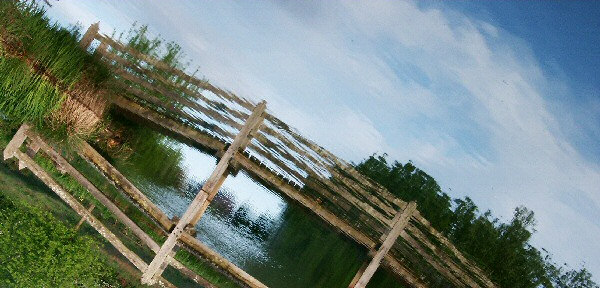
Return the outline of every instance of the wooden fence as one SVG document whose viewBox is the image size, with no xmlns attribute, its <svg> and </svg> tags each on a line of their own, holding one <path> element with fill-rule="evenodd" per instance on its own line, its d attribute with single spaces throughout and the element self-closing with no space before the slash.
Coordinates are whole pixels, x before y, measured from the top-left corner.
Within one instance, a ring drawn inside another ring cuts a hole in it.
<svg viewBox="0 0 600 288">
<path fill-rule="evenodd" d="M 404 282 L 414 287 L 427 287 L 432 284 L 460 287 L 496 287 L 486 275 L 422 217 L 414 203 L 406 203 L 358 172 L 349 164 L 306 138 L 264 109 L 264 104 L 255 105 L 248 100 L 213 86 L 206 81 L 198 79 L 149 55 L 143 54 L 98 32 L 98 23 L 89 28 L 81 42 L 84 49 L 99 40 L 94 52 L 108 64 L 124 93 L 114 99 L 113 104 L 123 111 L 133 115 L 182 140 L 215 155 L 220 160 L 214 172 L 161 248 L 152 262 L 143 269 L 143 281 L 148 284 L 158 281 L 174 245 L 193 237 L 185 232 L 186 226 L 195 224 L 227 175 L 243 169 L 251 176 L 309 209 L 332 226 L 369 250 L 372 257 L 358 272 L 350 287 L 364 287 L 381 262 Z M 157 208 L 148 201 L 142 208 L 159 222 L 168 222 L 160 216 Z"/>
</svg>

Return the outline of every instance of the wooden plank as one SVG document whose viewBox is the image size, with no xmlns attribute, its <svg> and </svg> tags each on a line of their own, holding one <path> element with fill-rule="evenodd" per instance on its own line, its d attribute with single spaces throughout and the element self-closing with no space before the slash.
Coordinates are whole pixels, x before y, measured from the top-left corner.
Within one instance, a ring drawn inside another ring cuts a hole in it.
<svg viewBox="0 0 600 288">
<path fill-rule="evenodd" d="M 341 232 L 353 239 L 360 244 L 370 249 L 375 246 L 375 242 L 361 232 L 357 230 L 331 212 L 319 205 L 316 201 L 312 200 L 298 191 L 295 187 L 289 184 L 283 179 L 278 177 L 269 170 L 261 166 L 257 163 L 251 160 L 243 154 L 239 153 L 235 155 L 235 160 L 251 175 L 282 193 L 310 210 L 322 219 Z"/>
<path fill-rule="evenodd" d="M 81 185 L 89 191 L 92 196 L 112 212 L 115 217 L 127 227 L 147 246 L 155 253 L 160 249 L 160 246 L 123 212 L 103 193 L 77 170 L 65 159 L 48 144 L 35 132 L 28 130 L 26 133 L 37 147 L 41 148 L 51 160 L 63 169 Z M 173 258 L 170 263 L 182 273 L 197 283 L 209 288 L 215 286 L 189 269 Z M 82 218 L 76 227 L 76 231 L 86 218 Z M 88 211 L 91 212 L 94 208 L 93 204 Z"/>
<path fill-rule="evenodd" d="M 174 88 L 175 91 L 181 91 L 197 100 L 203 101 L 205 103 L 210 107 L 204 108 L 195 101 L 192 101 L 185 99 L 181 101 L 185 101 L 184 105 L 188 105 L 205 113 L 202 109 L 206 109 L 206 113 L 215 114 L 217 110 L 223 110 L 231 116 L 240 120 L 246 119 L 249 115 L 242 111 L 236 110 L 224 105 L 220 102 L 207 98 L 196 90 L 192 90 L 185 85 L 178 84 L 146 68 L 140 67 L 134 63 L 117 55 L 114 50 L 108 51 L 105 42 L 101 42 L 100 46 L 95 50 L 110 61 L 114 61 L 123 67 L 128 68 L 134 71 L 138 74 L 146 76 L 145 79 L 141 79 L 138 81 L 147 81 L 146 77 L 153 80 L 153 81 L 162 83 L 161 87 L 166 86 L 170 88 Z M 240 130 L 242 125 L 237 123 L 234 119 L 226 115 L 221 115 L 226 118 L 225 122 Z M 152 84 L 155 86 L 159 86 L 154 83 Z M 178 97 L 176 98 L 180 99 L 183 97 Z"/>
<path fill-rule="evenodd" d="M 434 228 L 431 225 L 428 220 L 423 217 L 420 213 L 416 213 L 415 218 L 420 224 L 424 226 L 427 231 L 437 239 L 440 243 L 444 245 L 454 253 L 454 256 L 458 258 L 461 263 L 469 268 L 469 270 L 476 274 L 480 280 L 486 284 L 486 286 L 492 288 L 497 287 L 477 265 L 468 259 L 443 235 Z"/>
<path fill-rule="evenodd" d="M 86 220 L 83 216 L 73 229 L 76 231 L 78 231 L 80 227 L 85 221 Z M 93 204 L 88 208 L 88 212 L 91 213 L 92 213 L 92 212 L 95 207 L 95 205 Z"/>
<path fill-rule="evenodd" d="M 465 270 L 458 266 L 455 262 L 450 259 L 446 253 L 437 247 L 428 240 L 422 231 L 411 225 L 405 230 L 411 233 L 411 236 L 406 233 L 401 234 L 401 237 L 410 242 L 406 237 L 410 237 L 419 242 L 431 251 L 434 255 L 438 256 L 447 267 L 464 282 L 470 287 L 481 287 L 472 276 L 467 275 Z"/>
<path fill-rule="evenodd" d="M 77 152 L 82 158 L 87 159 L 94 163 L 97 168 L 108 178 L 115 183 L 133 200 L 141 206 L 141 208 L 154 218 L 158 222 L 165 227 L 170 227 L 166 230 L 170 230 L 172 223 L 166 215 L 158 213 L 159 208 L 154 204 L 126 178 L 85 141 L 77 141 L 76 146 Z"/>
<path fill-rule="evenodd" d="M 211 136 L 206 133 L 201 132 L 194 128 L 183 124 L 177 121 L 165 117 L 156 112 L 151 109 L 142 106 L 134 102 L 123 97 L 117 97 L 119 96 L 113 98 L 113 103 L 122 109 L 140 117 L 172 133 L 184 138 L 189 142 L 199 144 L 210 150 L 216 151 L 220 150 L 226 145 L 217 138 Z"/>
<path fill-rule="evenodd" d="M 405 202 L 392 194 L 388 191 L 384 187 L 358 172 L 347 163 L 312 141 L 303 137 L 291 129 L 287 124 L 271 114 L 267 114 L 266 119 L 290 135 L 294 140 L 311 149 L 314 153 L 340 167 L 357 179 L 361 184 L 366 185 L 379 192 L 380 196 L 384 198 L 385 200 L 395 204 L 400 207 L 405 206 Z M 310 156 L 309 153 L 306 154 Z"/>
<path fill-rule="evenodd" d="M 336 171 L 334 167 L 325 163 L 321 160 L 312 156 L 309 152 L 299 147 L 289 139 L 266 125 L 265 124 L 264 133 L 277 139 L 283 143 L 287 149 L 289 149 L 295 152 L 300 156 L 310 161 L 315 165 L 320 165 L 322 169 L 326 170 L 334 176 L 342 181 L 347 186 L 358 192 L 363 197 L 382 209 L 391 215 L 398 209 L 403 209 L 406 204 L 402 201 L 389 200 L 397 198 L 389 193 L 385 194 L 380 193 L 374 195 L 371 191 L 366 191 L 354 181 L 351 181 Z M 320 175 L 319 171 L 316 171 L 313 167 L 309 167 L 304 160 L 293 157 L 293 163 L 310 174 L 310 171 L 314 171 L 315 175 Z M 257 139 L 264 145 L 268 147 L 269 143 L 273 143 L 264 135 L 259 135 Z M 275 145 L 281 153 L 289 153 L 280 148 Z M 391 204 L 396 204 L 396 207 L 392 207 Z M 368 183 L 364 181 L 360 183 Z M 272 120 L 275 117 L 271 116 Z"/>
<path fill-rule="evenodd" d="M 449 269 L 443 266 L 426 251 L 424 249 L 417 241 L 405 232 L 404 231 L 402 238 L 409 244 L 411 248 L 415 249 L 420 256 L 436 270 L 454 285 L 457 287 L 464 287 L 466 286 L 461 279 L 457 278 Z M 474 284 L 477 285 L 471 287 L 479 287 L 479 285 Z"/>
<path fill-rule="evenodd" d="M 17 131 L 9 143 L 8 143 L 3 152 L 3 156 L 4 160 L 7 160 L 11 158 L 15 157 L 16 153 L 20 148 L 26 139 L 27 137 L 26 133 L 29 128 L 28 124 L 23 124 Z"/>
<path fill-rule="evenodd" d="M 200 209 L 194 218 L 193 217 L 191 221 L 189 224 L 190 227 L 195 227 L 197 223 L 198 223 L 205 212 L 209 205 L 216 195 L 218 191 L 216 189 L 215 193 L 208 195 L 207 200 L 203 202 L 201 207 Z M 216 185 L 217 187 L 221 187 L 228 175 L 226 174 L 225 174 L 221 176 Z"/>
<path fill-rule="evenodd" d="M 249 287 L 256 288 L 264 288 L 268 287 L 247 273 L 203 244 L 197 239 L 186 233 L 181 236 L 181 242 L 192 249 L 196 253 L 209 260 L 212 264 L 221 269 Z M 92 150 L 96 153 L 85 153 L 88 154 L 95 154 L 99 157 L 89 158 L 83 157 L 100 170 L 102 171 L 104 176 L 109 180 L 114 179 L 113 183 L 125 196 L 129 196 L 123 187 L 120 187 L 120 184 L 130 182 L 120 174 L 110 174 L 117 170 L 98 154 L 89 144 L 85 143 L 88 149 Z M 146 197 L 137 197 L 132 201 L 141 207 L 156 207 L 152 213 L 148 213 L 153 219 L 155 215 L 161 218 L 165 218 L 169 220 L 164 225 L 158 221 L 157 222 L 163 230 L 168 231 L 175 225 L 169 218 Z M 105 165 L 110 169 L 103 170 L 98 167 Z M 173 261 L 172 265 L 177 265 Z"/>
<path fill-rule="evenodd" d="M 168 255 L 174 247 L 188 224 L 200 215 L 201 210 L 208 198 L 214 197 L 224 180 L 222 178 L 228 168 L 230 159 L 236 154 L 244 138 L 246 138 L 252 129 L 262 121 L 262 115 L 266 107 L 266 102 L 263 101 L 256 106 L 252 114 L 220 160 L 212 173 L 200 190 L 167 239 L 148 267 L 144 272 L 141 280 L 143 284 L 153 284 L 157 281 L 157 277 L 163 272 Z"/>
<path fill-rule="evenodd" d="M 99 233 L 121 253 L 126 258 L 137 268 L 141 271 L 145 270 L 148 266 L 141 258 L 128 248 L 108 229 L 98 220 L 80 203 L 71 195 L 65 190 L 53 179 L 31 158 L 27 154 L 20 151 L 16 151 L 15 156 L 21 161 L 25 162 L 29 170 L 39 179 L 44 183 L 53 191 L 65 202 L 82 217 Z M 171 287 L 175 288 L 176 287 L 161 277 L 157 282 L 158 284 L 164 287 Z"/>
<path fill-rule="evenodd" d="M 129 47 L 117 42 L 106 36 L 98 34 L 96 38 L 108 44 L 114 49 L 124 53 L 128 53 L 134 57 L 144 61 L 149 64 L 165 71 L 173 74 L 197 86 L 212 92 L 216 95 L 222 98 L 237 104 L 249 110 L 253 110 L 253 106 L 251 102 L 245 99 L 230 94 L 220 89 L 205 81 L 195 78 L 178 69 L 165 64 L 165 63 L 155 58 L 144 54 Z"/>
<path fill-rule="evenodd" d="M 378 249 L 370 263 L 363 270 L 358 272 L 359 276 L 355 283 L 351 283 L 349 287 L 356 288 L 364 288 L 374 274 L 381 262 L 403 230 L 408 224 L 411 217 L 416 209 L 416 202 L 410 202 L 400 214 L 395 217 L 396 222 L 393 224 L 392 228 L 383 242 L 380 248 Z"/>
<path fill-rule="evenodd" d="M 82 37 L 82 38 L 79 43 L 80 43 L 80 47 L 85 50 L 86 50 L 98 34 L 99 30 L 99 22 L 93 24 L 88 28 L 86 32 Z"/>
</svg>

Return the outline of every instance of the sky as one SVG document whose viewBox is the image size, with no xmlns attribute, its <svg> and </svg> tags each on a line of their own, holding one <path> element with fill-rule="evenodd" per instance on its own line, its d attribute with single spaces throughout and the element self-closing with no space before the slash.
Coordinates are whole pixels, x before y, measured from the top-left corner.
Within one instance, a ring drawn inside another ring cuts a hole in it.
<svg viewBox="0 0 600 288">
<path fill-rule="evenodd" d="M 356 162 L 375 153 L 387 153 L 390 160 L 411 161 L 436 179 L 444 191 L 453 197 L 471 197 L 483 211 L 490 209 L 499 218 L 508 222 L 516 206 L 524 205 L 535 212 L 537 223 L 533 243 L 550 251 L 557 262 L 565 262 L 578 269 L 583 263 L 599 279 L 600 267 L 600 111 L 600 2 L 516 1 L 441 2 L 363 1 L 86 1 L 61 0 L 48 10 L 50 17 L 64 23 L 80 23 L 83 28 L 99 20 L 101 32 L 126 31 L 133 22 L 149 25 L 151 32 L 180 44 L 193 64 L 212 83 L 255 101 L 266 100 L 271 111 L 302 133 L 346 160 Z"/>
</svg>

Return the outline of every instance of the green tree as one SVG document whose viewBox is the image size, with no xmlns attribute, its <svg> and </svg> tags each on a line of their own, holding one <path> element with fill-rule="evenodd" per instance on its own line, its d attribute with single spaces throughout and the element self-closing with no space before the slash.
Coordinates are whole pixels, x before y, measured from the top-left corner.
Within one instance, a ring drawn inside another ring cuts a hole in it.
<svg viewBox="0 0 600 288">
<path fill-rule="evenodd" d="M 491 211 L 480 212 L 476 204 L 468 197 L 453 200 L 453 206 L 449 196 L 442 191 L 434 178 L 418 168 L 411 162 L 404 164 L 397 162 L 389 164 L 385 155 L 373 155 L 356 165 L 357 170 L 384 186 L 392 193 L 406 201 L 417 201 L 419 209 L 435 228 L 442 232 L 464 253 L 471 258 L 490 275 L 491 279 L 501 287 L 520 288 L 554 287 L 559 288 L 598 288 L 591 275 L 585 268 L 578 270 L 570 270 L 568 266 L 557 267 L 547 252 L 542 253 L 528 242 L 535 231 L 535 220 L 534 213 L 525 207 L 517 207 L 510 222 L 502 223 L 493 216 Z"/>
<path fill-rule="evenodd" d="M 373 155 L 357 165 L 356 169 L 388 189 L 393 194 L 406 201 L 416 201 L 420 211 L 431 223 L 438 231 L 448 232 L 450 228 L 452 221 L 451 199 L 446 193 L 442 192 L 440 187 L 437 183 L 434 178 L 416 167 L 410 162 L 403 164 L 396 161 L 390 165 L 386 159 L 386 155 Z"/>
</svg>

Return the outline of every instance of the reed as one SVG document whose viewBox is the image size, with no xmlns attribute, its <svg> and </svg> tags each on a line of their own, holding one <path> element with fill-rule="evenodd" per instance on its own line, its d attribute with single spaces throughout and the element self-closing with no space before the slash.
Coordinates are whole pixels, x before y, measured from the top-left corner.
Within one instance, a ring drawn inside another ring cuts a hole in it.
<svg viewBox="0 0 600 288">
<path fill-rule="evenodd" d="M 0 1 L 0 113 L 5 119 L 17 123 L 30 122 L 39 127 L 54 128 L 65 126 L 71 131 L 77 134 L 91 133 L 95 126 L 99 123 L 106 105 L 106 96 L 102 92 L 110 75 L 109 70 L 92 55 L 79 47 L 77 27 L 64 28 L 50 21 L 44 14 L 44 10 L 33 2 L 9 1 Z"/>
</svg>

